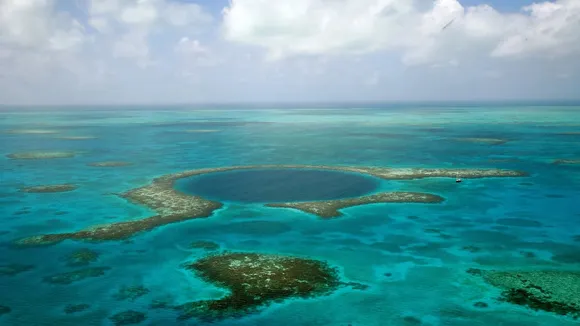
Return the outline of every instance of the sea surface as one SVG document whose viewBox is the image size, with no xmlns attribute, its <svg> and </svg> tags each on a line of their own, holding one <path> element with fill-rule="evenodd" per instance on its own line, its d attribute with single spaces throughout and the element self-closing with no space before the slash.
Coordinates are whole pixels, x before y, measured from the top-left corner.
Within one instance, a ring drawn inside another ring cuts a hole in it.
<svg viewBox="0 0 580 326">
<path fill-rule="evenodd" d="M 367 290 L 341 289 L 327 296 L 281 301 L 241 318 L 218 321 L 211 325 L 326 325 L 341 326 L 426 325 L 513 326 L 578 325 L 572 318 L 498 301 L 499 291 L 465 272 L 471 267 L 486 270 L 579 270 L 580 256 L 580 107 L 572 104 L 423 104 L 355 106 L 226 106 L 206 108 L 184 106 L 3 108 L 0 114 L 0 266 L 0 305 L 11 309 L 0 316 L 0 325 L 114 325 L 110 317 L 127 309 L 147 315 L 138 325 L 206 325 L 198 320 L 179 321 L 173 309 L 154 309 L 150 303 L 162 300 L 175 304 L 221 297 L 224 292 L 180 266 L 205 256 L 209 251 L 190 249 L 189 244 L 199 240 L 216 242 L 222 250 L 280 254 L 321 260 L 339 269 L 342 280 L 367 284 Z M 50 246 L 24 248 L 13 245 L 16 239 L 49 233 L 73 232 L 90 226 L 144 218 L 153 214 L 150 209 L 129 202 L 115 195 L 150 183 L 155 177 L 191 169 L 252 164 L 293 164 L 435 168 L 502 168 L 528 172 L 530 177 L 469 179 L 457 184 L 452 177 L 387 182 L 340 173 L 301 175 L 285 171 L 222 174 L 181 181 L 175 186 L 187 193 L 201 193 L 226 204 L 211 216 L 160 227 L 123 241 L 87 242 L 69 240 Z M 297 210 L 265 207 L 262 203 L 274 200 L 310 200 L 360 196 L 380 190 L 414 191 L 438 194 L 446 199 L 441 204 L 377 204 L 346 208 L 338 218 L 324 219 Z M 79 249 L 92 249 L 99 257 L 85 267 L 110 267 L 105 274 L 69 284 L 46 283 L 46 277 L 80 269 L 65 258 Z M 11 159 L 8 154 L 31 151 L 74 152 L 75 157 L 33 160 Z M 21 187 L 72 183 L 79 187 L 74 191 L 55 193 L 21 193 Z M 126 286 L 143 286 L 142 296 L 128 298 L 118 295 Z M 89 163 L 121 160 L 132 165 L 96 168 Z M 84 311 L 66 313 L 65 306 L 86 304 Z M 7 266 L 29 266 L 19 273 L 8 273 Z M 561 159 L 576 160 L 576 164 L 554 164 Z"/>
</svg>

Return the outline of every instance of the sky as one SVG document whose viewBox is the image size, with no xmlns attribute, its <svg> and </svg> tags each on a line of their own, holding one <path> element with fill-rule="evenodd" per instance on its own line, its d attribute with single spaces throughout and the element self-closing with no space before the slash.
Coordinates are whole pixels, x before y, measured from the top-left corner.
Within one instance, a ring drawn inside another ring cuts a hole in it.
<svg viewBox="0 0 580 326">
<path fill-rule="evenodd" d="M 174 0 L 0 0 L 0 104 L 50 105 L 55 104 L 166 104 L 193 103 L 395 101 L 580 99 L 580 0 L 533 1 L 529 0 Z"/>
</svg>

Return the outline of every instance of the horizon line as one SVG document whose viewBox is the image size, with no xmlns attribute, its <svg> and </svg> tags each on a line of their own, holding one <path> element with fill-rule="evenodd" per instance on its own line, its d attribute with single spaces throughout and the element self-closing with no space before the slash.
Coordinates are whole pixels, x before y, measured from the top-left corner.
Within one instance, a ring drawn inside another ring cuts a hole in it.
<svg viewBox="0 0 580 326">
<path fill-rule="evenodd" d="M 233 105 L 252 106 L 274 105 L 277 106 L 291 106 L 320 105 L 327 106 L 360 105 L 378 105 L 401 104 L 429 104 L 433 105 L 448 104 L 529 104 L 533 105 L 566 104 L 575 104 L 580 105 L 580 98 L 576 99 L 495 99 L 445 100 L 393 100 L 371 101 L 360 100 L 338 101 L 281 101 L 277 102 L 273 101 L 233 101 L 229 102 L 225 101 L 220 102 L 216 101 L 200 102 L 174 102 L 140 103 L 136 102 L 132 103 L 69 103 L 58 104 L 56 103 L 46 104 L 6 104 L 0 103 L 0 108 L 9 107 L 33 107 L 40 108 L 63 107 L 99 107 L 122 106 L 128 107 L 171 106 L 192 106 L 196 107 L 203 106 L 229 106 Z"/>
</svg>

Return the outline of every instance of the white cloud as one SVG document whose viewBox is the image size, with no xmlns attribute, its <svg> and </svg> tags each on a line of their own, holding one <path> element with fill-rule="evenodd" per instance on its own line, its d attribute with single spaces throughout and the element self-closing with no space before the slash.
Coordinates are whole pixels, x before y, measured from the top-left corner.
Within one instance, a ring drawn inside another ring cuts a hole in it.
<svg viewBox="0 0 580 326">
<path fill-rule="evenodd" d="M 507 14 L 499 12 L 487 5 L 464 7 L 456 0 L 335 0 L 296 0 L 289 2 L 262 0 L 232 0 L 230 6 L 224 9 L 224 32 L 228 40 L 264 47 L 268 50 L 270 58 L 277 59 L 294 55 L 316 55 L 366 53 L 382 50 L 402 51 L 403 62 L 411 65 L 453 60 L 457 61 L 479 54 L 497 57 L 504 57 L 520 55 L 545 55 L 554 56 L 580 53 L 580 0 L 559 0 L 535 4 L 524 8 L 524 12 Z"/>
<path fill-rule="evenodd" d="M 68 50 L 80 46 L 83 42 L 83 28 L 77 21 L 65 13 L 57 12 L 54 8 L 54 0 L 2 0 L 0 3 L 0 45 L 6 46 L 10 46 L 27 50 Z"/>
<path fill-rule="evenodd" d="M 364 83 L 368 86 L 376 86 L 380 81 L 380 75 L 378 72 L 374 72 L 364 80 Z"/>
<path fill-rule="evenodd" d="M 212 53 L 210 49 L 202 45 L 199 40 L 191 39 L 188 37 L 182 37 L 175 47 L 174 50 L 180 57 L 183 61 L 185 66 L 190 69 L 197 67 L 207 66 L 213 66 L 219 63 L 219 59 L 218 59 L 216 54 Z"/>
<path fill-rule="evenodd" d="M 523 9 L 529 14 L 516 31 L 509 34 L 491 54 L 495 56 L 507 56 L 537 54 L 546 55 L 552 57 L 572 54 L 580 55 L 580 1 L 576 0 L 561 0 L 554 2 L 550 2 L 536 3 Z"/>
<path fill-rule="evenodd" d="M 98 31 L 107 34 L 112 34 L 115 39 L 114 44 L 114 55 L 127 58 L 136 58 L 141 66 L 148 66 L 151 61 L 149 39 L 152 33 L 158 30 L 166 33 L 173 29 L 188 28 L 192 33 L 195 29 L 212 22 L 212 17 L 203 10 L 197 3 L 182 3 L 169 0 L 143 0 L 131 1 L 109 0 L 93 0 L 90 4 L 88 12 L 90 25 Z"/>
<path fill-rule="evenodd" d="M 0 102 L 64 102 L 72 100 L 82 102 L 196 100 L 203 97 L 204 101 L 272 100 L 323 100 L 383 99 L 386 95 L 407 98 L 434 98 L 459 96 L 515 96 L 543 94 L 547 96 L 575 96 L 580 73 L 580 0 L 558 0 L 530 5 L 515 13 L 505 13 L 486 5 L 468 7 L 455 0 L 232 0 L 217 21 L 201 5 L 201 0 L 0 0 Z M 280 60 L 264 62 L 265 58 Z"/>
</svg>

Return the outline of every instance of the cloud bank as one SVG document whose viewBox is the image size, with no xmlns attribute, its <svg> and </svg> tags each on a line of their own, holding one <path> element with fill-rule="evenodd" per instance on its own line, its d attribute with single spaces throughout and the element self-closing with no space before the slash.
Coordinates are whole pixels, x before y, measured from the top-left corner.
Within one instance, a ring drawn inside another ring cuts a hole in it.
<svg viewBox="0 0 580 326">
<path fill-rule="evenodd" d="M 573 87 L 580 79 L 580 1 L 571 0 L 531 3 L 517 11 L 501 12 L 491 4 L 467 6 L 456 0 L 303 0 L 283 1 L 261 0 L 235 0 L 222 4 L 176 0 L 0 0 L 0 103 L 210 102 L 313 100 L 383 100 L 554 97 L 578 97 Z"/>
</svg>

